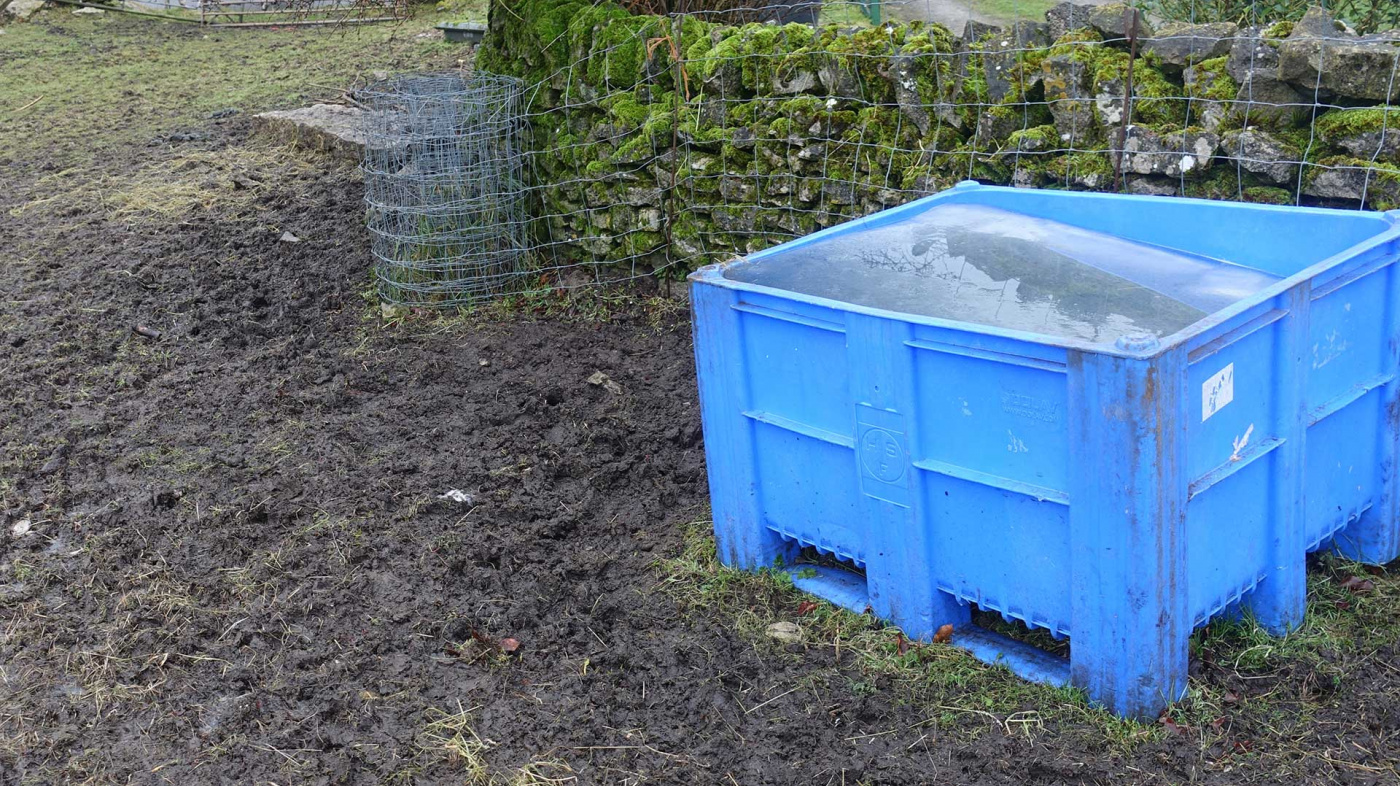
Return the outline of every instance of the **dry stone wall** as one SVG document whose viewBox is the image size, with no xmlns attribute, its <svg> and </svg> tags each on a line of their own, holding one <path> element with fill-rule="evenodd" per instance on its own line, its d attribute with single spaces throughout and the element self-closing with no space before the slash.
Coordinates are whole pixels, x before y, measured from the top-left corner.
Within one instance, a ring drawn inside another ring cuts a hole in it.
<svg viewBox="0 0 1400 786">
<path fill-rule="evenodd" d="M 771 24 L 713 25 L 701 20 L 631 15 L 617 6 L 567 0 L 494 0 L 480 67 L 525 78 L 534 88 L 529 115 L 534 142 L 530 172 L 538 244 L 560 262 L 593 261 L 680 271 L 754 250 L 948 187 L 962 178 L 1027 187 L 1095 190 L 1380 209 L 1400 208 L 1400 106 L 1400 30 L 1361 37 L 1316 8 L 1299 22 L 1244 28 L 1231 24 L 1135 23 L 1124 6 L 1056 6 L 1041 20 L 1001 28 L 972 23 L 958 36 L 940 26 L 915 23 L 859 30 Z"/>
</svg>

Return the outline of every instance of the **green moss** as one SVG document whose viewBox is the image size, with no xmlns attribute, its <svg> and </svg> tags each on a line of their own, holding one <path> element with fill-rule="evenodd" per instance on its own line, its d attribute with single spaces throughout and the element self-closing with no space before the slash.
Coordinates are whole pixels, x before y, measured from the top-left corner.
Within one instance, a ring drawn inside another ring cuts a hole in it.
<svg viewBox="0 0 1400 786">
<path fill-rule="evenodd" d="M 652 138 L 648 135 L 639 133 L 633 135 L 620 145 L 613 153 L 610 160 L 615 164 L 633 164 L 645 162 L 656 154 L 656 149 Z"/>
<path fill-rule="evenodd" d="M 555 138 L 548 149 L 556 151 L 557 170 L 566 173 L 566 177 L 572 177 L 589 164 L 605 157 L 607 151 L 603 146 L 571 134 L 564 134 Z"/>
<path fill-rule="evenodd" d="M 706 231 L 712 231 L 713 227 L 712 223 L 696 211 L 687 211 L 675 217 L 675 222 L 671 226 L 672 239 L 692 241 L 697 239 Z"/>
<path fill-rule="evenodd" d="M 1105 47 L 1095 45 L 1103 43 L 1103 37 L 1095 30 L 1087 27 L 1069 31 L 1056 40 L 1046 52 L 1046 57 L 1068 56 L 1083 63 L 1092 63 L 1097 52 L 1101 51 Z"/>
<path fill-rule="evenodd" d="M 850 74 L 860 86 L 862 99 L 872 104 L 891 103 L 894 99 L 893 91 L 883 72 L 888 57 L 904 39 L 905 27 L 896 26 L 868 29 L 849 34 L 832 27 L 822 28 L 811 42 L 807 50 L 794 52 L 798 56 L 816 54 L 820 61 L 810 61 Z"/>
<path fill-rule="evenodd" d="M 811 119 L 826 110 L 826 104 L 824 100 L 815 96 L 803 95 L 779 103 L 779 110 L 783 115 L 794 118 L 805 117 Z"/>
<path fill-rule="evenodd" d="M 950 33 L 940 25 L 929 25 L 926 32 L 909 37 L 898 51 L 901 56 L 912 58 L 911 68 L 916 91 L 921 102 L 928 104 L 955 103 L 959 100 L 958 92 L 961 88 L 956 58 L 948 56 L 959 49 Z"/>
<path fill-rule="evenodd" d="M 1400 107 L 1372 107 L 1353 109 L 1335 109 L 1327 112 L 1318 119 L 1315 125 L 1316 132 L 1325 140 L 1330 140 L 1385 130 L 1400 132 Z"/>
<path fill-rule="evenodd" d="M 624 233 L 617 250 L 621 252 L 621 258 L 626 258 L 644 255 L 664 250 L 666 237 L 664 233 L 658 232 L 637 230 Z"/>
<path fill-rule="evenodd" d="M 1182 88 L 1168 80 L 1158 68 L 1154 68 L 1146 58 L 1138 58 L 1133 67 L 1133 122 L 1165 132 L 1180 129 L 1186 120 L 1186 103 L 1182 98 Z M 1103 92 L 1120 94 L 1126 82 L 1129 63 L 1132 59 L 1130 53 L 1108 48 L 1099 48 L 1092 63 L 1095 95 Z M 1108 82 L 1116 82 L 1114 90 L 1103 89 Z"/>
<path fill-rule="evenodd" d="M 682 156 L 680 164 L 681 177 L 697 178 L 716 178 L 724 173 L 725 169 L 723 162 L 718 154 L 699 152 L 693 152 Z M 713 184 L 717 187 L 717 182 Z"/>
<path fill-rule="evenodd" d="M 1192 66 L 1197 79 L 1185 85 L 1185 95 L 1191 98 L 1218 101 L 1233 101 L 1238 94 L 1239 84 L 1227 73 L 1228 55 L 1204 61 Z"/>
<path fill-rule="evenodd" d="M 727 113 L 730 124 L 741 126 L 751 126 L 759 121 L 761 108 L 765 105 L 761 102 L 753 102 L 734 102 L 729 105 Z"/>
<path fill-rule="evenodd" d="M 1044 168 L 1044 174 L 1058 181 L 1069 181 L 1072 186 L 1106 190 L 1112 187 L 1114 176 L 1114 170 L 1111 158 L 1106 153 L 1086 152 L 1076 152 L 1071 154 L 1050 157 Z"/>
<path fill-rule="evenodd" d="M 1267 186 L 1252 186 L 1244 189 L 1243 198 L 1245 202 L 1279 205 L 1293 205 L 1293 194 L 1282 188 Z"/>
<path fill-rule="evenodd" d="M 1244 187 L 1236 168 L 1232 166 L 1219 166 L 1211 169 L 1205 177 L 1195 180 L 1186 180 L 1183 194 L 1189 197 L 1225 201 L 1237 200 Z"/>
<path fill-rule="evenodd" d="M 760 222 L 768 228 L 781 231 L 786 234 L 788 238 L 804 236 L 813 232 L 819 228 L 815 218 L 809 211 L 783 208 L 761 210 Z"/>
<path fill-rule="evenodd" d="M 1295 23 L 1291 21 L 1277 21 L 1265 28 L 1262 32 L 1262 37 L 1266 39 L 1281 39 L 1288 38 L 1294 30 Z"/>
<path fill-rule="evenodd" d="M 696 114 L 692 113 L 683 117 L 682 123 L 678 127 L 681 133 L 688 139 L 690 144 L 706 147 L 708 149 L 716 149 L 723 143 L 729 140 L 731 133 L 729 129 L 711 125 L 706 125 L 699 123 Z"/>
<path fill-rule="evenodd" d="M 840 137 L 842 141 L 905 150 L 928 150 L 947 149 L 962 141 L 959 133 L 948 124 L 934 122 L 927 135 L 921 135 L 918 127 L 893 106 L 867 106 L 854 113 L 853 121 Z"/>
<path fill-rule="evenodd" d="M 720 151 L 723 160 L 728 168 L 748 168 L 754 157 L 752 150 L 738 148 L 726 140 L 721 146 Z"/>
<path fill-rule="evenodd" d="M 743 37 L 745 46 L 742 52 L 742 75 L 744 88 L 760 96 L 771 95 L 774 78 L 781 73 L 790 73 L 795 64 L 784 67 L 794 52 L 798 52 L 811 43 L 814 33 L 809 26 L 798 24 L 789 24 L 784 26 L 762 25 L 745 25 Z"/>
<path fill-rule="evenodd" d="M 595 160 L 589 162 L 584 169 L 585 176 L 589 178 L 601 178 L 610 174 L 615 170 L 610 163 L 600 160 Z"/>
<path fill-rule="evenodd" d="M 594 86 L 626 89 L 634 86 L 643 78 L 647 39 L 664 33 L 662 19 L 634 16 L 617 6 L 600 5 L 578 15 L 571 23 L 571 34 L 578 39 L 587 38 L 591 44 L 586 69 L 587 80 Z"/>
<path fill-rule="evenodd" d="M 679 98 L 673 93 L 669 93 L 660 101 L 651 105 L 649 113 L 642 125 L 641 133 L 651 140 L 670 139 L 673 131 L 684 119 L 684 109 L 678 114 Z"/>
<path fill-rule="evenodd" d="M 638 127 L 645 123 L 651 114 L 651 107 L 638 102 L 632 93 L 623 93 L 605 98 L 600 104 L 608 113 L 609 119 L 616 124 L 628 126 Z"/>
<path fill-rule="evenodd" d="M 865 184 L 898 183 L 902 180 L 904 171 L 914 165 L 921 158 L 921 154 L 911 151 L 894 150 L 882 147 L 866 147 L 860 149 L 856 156 L 856 170 L 866 177 L 859 177 L 857 181 Z"/>
<path fill-rule="evenodd" d="M 677 46 L 677 50 L 681 53 L 683 58 L 688 59 L 688 53 L 699 47 L 709 47 L 712 33 L 716 25 L 703 21 L 692 16 L 687 16 L 682 19 L 680 41 Z M 674 32 L 674 21 L 671 25 L 671 32 Z"/>
<path fill-rule="evenodd" d="M 697 41 L 686 53 L 687 60 L 702 79 L 711 79 L 720 67 L 728 63 L 736 62 L 744 55 L 744 43 L 741 31 L 736 29 L 730 29 L 719 41 L 708 47 L 708 41 Z"/>
<path fill-rule="evenodd" d="M 1026 151 L 1041 152 L 1058 148 L 1060 141 L 1058 130 L 1052 125 L 1047 124 L 1015 131 L 1008 137 L 1006 148 L 1010 151 Z"/>
<path fill-rule="evenodd" d="M 970 143 L 964 143 L 932 158 L 927 166 L 915 166 L 906 171 L 906 181 L 924 171 L 944 188 L 962 180 L 970 179 L 997 184 L 1009 183 L 1011 169 L 999 156 L 987 155 L 971 147 Z"/>
</svg>

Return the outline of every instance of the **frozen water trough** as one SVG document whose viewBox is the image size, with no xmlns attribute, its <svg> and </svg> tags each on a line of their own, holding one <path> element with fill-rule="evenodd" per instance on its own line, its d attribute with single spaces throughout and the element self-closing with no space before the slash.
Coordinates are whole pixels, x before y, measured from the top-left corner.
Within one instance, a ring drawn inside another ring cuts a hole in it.
<svg viewBox="0 0 1400 786">
<path fill-rule="evenodd" d="M 1213 617 L 1247 608 L 1270 631 L 1282 633 L 1298 625 L 1304 612 L 1305 554 L 1325 548 L 1364 562 L 1385 563 L 1400 553 L 1400 212 L 1385 214 L 1163 198 L 1008 189 L 964 183 L 948 191 L 691 275 L 695 339 L 715 533 L 722 562 L 745 569 L 794 564 L 802 552 L 824 554 L 828 564 L 793 573 L 798 587 L 858 611 L 867 609 L 925 640 L 944 624 L 955 625 L 953 643 L 1032 680 L 1080 686 L 1095 701 L 1124 716 L 1153 717 L 1186 689 L 1189 635 Z M 972 606 L 1070 640 L 1067 659 L 1021 643 L 972 623 Z"/>
</svg>

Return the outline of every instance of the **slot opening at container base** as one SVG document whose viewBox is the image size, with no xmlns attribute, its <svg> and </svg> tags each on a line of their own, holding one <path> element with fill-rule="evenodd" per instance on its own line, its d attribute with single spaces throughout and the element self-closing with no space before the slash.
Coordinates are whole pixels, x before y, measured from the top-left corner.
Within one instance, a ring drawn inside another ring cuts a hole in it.
<svg viewBox="0 0 1400 786">
<path fill-rule="evenodd" d="M 864 613 L 869 609 L 866 574 L 864 569 L 852 560 L 839 558 L 810 546 L 804 546 L 789 571 L 795 587 L 859 614 Z"/>
<path fill-rule="evenodd" d="M 952 634 L 951 644 L 967 651 L 984 662 L 994 665 L 1004 665 L 1018 676 L 1026 680 L 1058 686 L 1068 685 L 1070 676 L 1069 639 L 1055 639 L 1046 631 L 1029 627 L 1019 620 L 1005 620 L 999 612 L 983 610 L 972 603 L 971 621 L 956 628 Z"/>
<path fill-rule="evenodd" d="M 1017 618 L 1006 619 L 1000 612 L 982 608 L 975 603 L 971 605 L 971 624 L 987 631 L 1036 648 L 1050 655 L 1067 659 L 1070 655 L 1070 639 L 1063 636 L 1057 639 L 1047 629 L 1030 626 Z"/>
</svg>

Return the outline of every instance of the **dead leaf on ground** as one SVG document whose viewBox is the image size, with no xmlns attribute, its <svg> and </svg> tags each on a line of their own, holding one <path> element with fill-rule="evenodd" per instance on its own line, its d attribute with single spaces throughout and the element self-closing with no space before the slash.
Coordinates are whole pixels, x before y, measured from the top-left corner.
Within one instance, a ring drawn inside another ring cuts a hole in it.
<svg viewBox="0 0 1400 786">
<path fill-rule="evenodd" d="M 1191 727 L 1177 723 L 1169 717 L 1164 715 L 1160 720 L 1161 724 L 1168 730 L 1180 736 L 1188 736 L 1191 732 Z"/>
<path fill-rule="evenodd" d="M 1356 594 L 1366 594 L 1374 591 L 1374 583 L 1368 579 L 1363 579 L 1356 576 L 1349 576 L 1340 582 L 1342 587 Z"/>
<path fill-rule="evenodd" d="M 516 639 L 507 637 L 502 639 L 500 642 L 500 647 L 503 652 L 510 653 L 517 651 L 521 645 Z"/>
<path fill-rule="evenodd" d="M 803 600 L 796 609 L 796 616 L 804 616 L 812 612 L 817 608 L 817 604 L 813 601 Z"/>
</svg>

